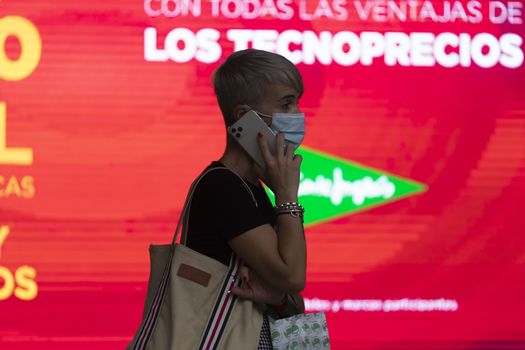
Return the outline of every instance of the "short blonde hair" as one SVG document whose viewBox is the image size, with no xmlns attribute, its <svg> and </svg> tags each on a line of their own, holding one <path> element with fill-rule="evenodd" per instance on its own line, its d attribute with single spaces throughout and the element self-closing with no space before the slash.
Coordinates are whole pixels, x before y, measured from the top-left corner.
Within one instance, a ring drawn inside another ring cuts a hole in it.
<svg viewBox="0 0 525 350">
<path fill-rule="evenodd" d="M 227 126 L 231 125 L 235 120 L 233 113 L 235 106 L 242 104 L 246 104 L 256 108 L 264 99 L 271 88 L 276 84 L 281 84 L 295 89 L 301 97 L 304 90 L 302 79 L 300 74 L 295 65 L 283 56 L 273 53 L 265 51 L 253 49 L 247 49 L 233 53 L 227 58 L 215 72 L 212 79 L 217 100 Z"/>
</svg>

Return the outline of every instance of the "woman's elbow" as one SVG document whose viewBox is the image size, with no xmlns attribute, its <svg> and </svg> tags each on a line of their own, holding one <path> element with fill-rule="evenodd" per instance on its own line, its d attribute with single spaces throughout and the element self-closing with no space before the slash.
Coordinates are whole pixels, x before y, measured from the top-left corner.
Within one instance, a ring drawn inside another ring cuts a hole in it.
<svg viewBox="0 0 525 350">
<path fill-rule="evenodd" d="M 293 271 L 290 269 L 282 269 L 272 272 L 269 277 L 272 282 L 271 284 L 276 288 L 286 293 L 300 292 L 305 289 L 306 279 L 306 271 Z"/>
</svg>

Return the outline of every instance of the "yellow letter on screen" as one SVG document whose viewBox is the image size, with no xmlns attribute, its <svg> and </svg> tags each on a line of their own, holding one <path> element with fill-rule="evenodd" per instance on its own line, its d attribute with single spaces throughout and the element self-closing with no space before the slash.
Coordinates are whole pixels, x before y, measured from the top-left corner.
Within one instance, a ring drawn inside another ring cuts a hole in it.
<svg viewBox="0 0 525 350">
<path fill-rule="evenodd" d="M 31 165 L 33 161 L 33 153 L 32 148 L 7 148 L 6 143 L 6 137 L 7 133 L 6 128 L 6 105 L 4 102 L 0 102 L 0 164 L 28 165 Z"/>
<path fill-rule="evenodd" d="M 0 226 L 0 259 L 1 257 L 1 256 L 3 244 L 7 238 L 7 237 L 9 233 L 9 226 L 5 225 L 1 225 L 3 226 Z"/>
<path fill-rule="evenodd" d="M 28 77 L 35 69 L 39 63 L 41 57 L 42 43 L 40 35 L 36 27 L 28 20 L 19 16 L 7 16 L 0 19 L 0 79 L 14 81 L 21 80 Z M 11 60 L 7 55 L 5 51 L 5 42 L 9 36 L 16 37 L 20 44 L 21 52 L 17 60 Z"/>
</svg>

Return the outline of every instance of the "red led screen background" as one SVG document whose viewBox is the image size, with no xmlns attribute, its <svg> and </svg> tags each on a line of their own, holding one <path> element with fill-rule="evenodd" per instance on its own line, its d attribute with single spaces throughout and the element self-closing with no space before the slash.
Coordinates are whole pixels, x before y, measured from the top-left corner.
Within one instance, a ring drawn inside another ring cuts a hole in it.
<svg viewBox="0 0 525 350">
<path fill-rule="evenodd" d="M 221 61 L 244 41 L 227 36 L 241 33 L 250 47 L 275 48 L 275 35 L 294 39 L 284 48 L 295 55 L 306 85 L 299 105 L 306 116 L 305 148 L 422 185 L 423 190 L 359 210 L 344 212 L 306 227 L 308 247 L 308 282 L 303 294 L 310 311 L 325 310 L 333 349 L 525 349 L 525 241 L 523 234 L 523 198 L 525 187 L 525 113 L 523 53 L 523 3 L 519 1 L 420 1 L 403 21 L 392 10 L 408 6 L 406 1 L 253 1 L 246 11 L 234 12 L 243 1 L 149 1 L 0 1 L 0 200 L 0 349 L 123 349 L 140 323 L 148 272 L 148 244 L 170 241 L 190 182 L 210 161 L 220 157 L 226 137 L 209 78 Z M 306 53 L 315 41 L 307 35 L 331 35 L 331 52 Z M 165 51 L 170 31 L 187 28 L 170 35 L 187 38 L 191 53 L 182 44 Z M 451 40 L 442 52 L 426 50 L 442 39 Z M 403 56 L 403 45 L 412 45 L 408 56 Z M 348 44 L 335 47 L 336 37 Z"/>
</svg>

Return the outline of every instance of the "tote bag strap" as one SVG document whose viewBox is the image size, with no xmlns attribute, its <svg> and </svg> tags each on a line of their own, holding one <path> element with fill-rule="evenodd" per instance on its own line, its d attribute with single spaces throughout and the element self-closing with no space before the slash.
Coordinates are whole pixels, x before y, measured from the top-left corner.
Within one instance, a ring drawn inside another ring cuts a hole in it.
<svg viewBox="0 0 525 350">
<path fill-rule="evenodd" d="M 228 170 L 239 178 L 241 182 L 248 192 L 249 192 L 256 207 L 258 207 L 258 204 L 252 191 L 248 185 L 242 177 L 235 172 L 225 167 L 216 167 L 205 170 L 191 185 L 182 210 L 172 241 L 172 245 L 175 245 L 179 233 L 182 228 L 181 244 L 186 245 L 188 226 L 189 221 L 190 209 L 194 193 L 197 186 L 204 177 L 204 176 L 213 171 L 218 170 Z"/>
</svg>

